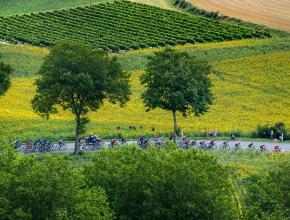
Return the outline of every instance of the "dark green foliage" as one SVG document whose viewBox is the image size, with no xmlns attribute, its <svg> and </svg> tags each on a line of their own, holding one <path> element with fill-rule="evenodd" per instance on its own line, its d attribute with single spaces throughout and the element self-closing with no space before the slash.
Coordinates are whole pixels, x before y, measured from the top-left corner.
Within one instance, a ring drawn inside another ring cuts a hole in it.
<svg viewBox="0 0 290 220">
<path fill-rule="evenodd" d="M 235 205 L 231 182 L 227 173 L 214 159 L 195 150 L 192 150 L 188 152 L 176 149 L 174 146 L 166 146 L 167 150 L 163 150 L 159 151 L 155 149 L 145 151 L 137 147 L 131 147 L 103 150 L 93 158 L 93 163 L 85 168 L 84 171 L 89 187 L 100 186 L 106 190 L 109 200 L 118 219 L 160 219 L 164 220 L 169 219 L 239 219 L 239 210 Z"/>
<path fill-rule="evenodd" d="M 11 84 L 10 80 L 10 76 L 12 72 L 12 70 L 11 66 L 4 63 L 0 61 L 0 96 L 3 96 L 7 91 L 10 88 Z"/>
<path fill-rule="evenodd" d="M 118 1 L 108 4 L 99 4 L 91 6 L 58 11 L 37 13 L 19 16 L 0 17 L 0 38 L 14 43 L 21 42 L 37 45 L 47 46 L 51 46 L 61 40 L 67 39 L 81 41 L 93 48 L 101 48 L 114 51 L 133 49 L 139 48 L 200 42 L 224 41 L 226 39 L 237 39 L 259 37 L 263 38 L 269 36 L 269 33 L 264 31 L 232 24 L 227 24 L 211 19 L 196 15 L 192 16 L 187 14 L 166 10 L 151 6 L 124 1 Z"/>
<path fill-rule="evenodd" d="M 253 175 L 244 181 L 243 188 L 244 186 L 246 190 L 245 201 L 246 219 L 278 219 L 280 220 L 285 219 L 289 219 L 290 213 L 290 173 L 290 160 L 282 164 L 276 169 Z"/>
<path fill-rule="evenodd" d="M 75 219 L 112 219 L 113 215 L 108 205 L 105 192 L 99 187 L 86 188 L 83 176 L 77 171 L 72 168 L 68 159 L 63 157 L 51 156 L 41 159 L 31 156 L 10 158 L 6 152 L 3 156 L 3 149 L 1 149 L 0 160 L 1 169 L 0 174 L 0 219 Z"/>
<path fill-rule="evenodd" d="M 84 132 L 84 125 L 88 122 L 87 113 L 90 111 L 95 111 L 102 105 L 105 98 L 114 104 L 119 102 L 122 107 L 129 99 L 130 93 L 129 79 L 130 75 L 122 71 L 120 66 L 115 57 L 111 58 L 105 53 L 101 51 L 94 51 L 79 43 L 63 42 L 58 44 L 51 50 L 50 54 L 46 59 L 39 72 L 40 78 L 36 80 L 36 94 L 32 102 L 34 110 L 43 117 L 48 118 L 50 113 L 57 113 L 57 107 L 60 106 L 65 110 L 69 110 L 75 115 L 76 127 L 76 153 L 78 153 L 78 144 L 79 135 Z"/>
<path fill-rule="evenodd" d="M 265 138 L 271 138 L 271 131 L 273 131 L 273 138 L 279 139 L 279 138 L 282 132 L 284 136 L 284 140 L 286 140 L 290 137 L 287 136 L 287 130 L 284 123 L 283 122 L 279 122 L 272 126 L 270 125 L 264 125 L 258 126 L 257 130 L 254 134 L 254 137 Z"/>
<path fill-rule="evenodd" d="M 142 98 L 148 110 L 159 108 L 173 112 L 174 120 L 174 133 L 176 134 L 177 127 L 176 118 L 176 112 L 180 112 L 185 116 L 189 115 L 193 113 L 197 116 L 201 115 L 209 109 L 209 105 L 212 104 L 211 82 L 209 76 L 211 68 L 207 61 L 199 59 L 190 56 L 184 52 L 178 52 L 169 48 L 167 48 L 161 52 L 157 52 L 152 56 L 148 57 L 149 63 L 148 61 L 146 72 L 141 77 L 141 84 L 145 85 L 146 89 L 142 94 Z"/>
<path fill-rule="evenodd" d="M 198 8 L 194 6 L 190 3 L 185 0 L 175 0 L 175 1 L 174 5 L 186 10 L 195 14 L 201 15 L 207 17 L 211 19 L 213 19 L 217 20 L 222 19 L 223 16 L 220 16 L 218 12 L 211 12 Z"/>
</svg>

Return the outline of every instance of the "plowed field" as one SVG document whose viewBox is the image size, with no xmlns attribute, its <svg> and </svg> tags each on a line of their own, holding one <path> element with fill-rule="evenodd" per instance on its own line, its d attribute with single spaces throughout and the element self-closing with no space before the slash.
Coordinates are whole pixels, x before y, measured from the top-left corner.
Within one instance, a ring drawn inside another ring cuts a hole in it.
<svg viewBox="0 0 290 220">
<path fill-rule="evenodd" d="M 284 30 L 290 31 L 290 0 L 186 0 L 192 3 L 196 6 L 212 11 L 218 11 L 222 14 L 233 17 L 241 18 L 241 19 L 258 23 Z"/>
</svg>

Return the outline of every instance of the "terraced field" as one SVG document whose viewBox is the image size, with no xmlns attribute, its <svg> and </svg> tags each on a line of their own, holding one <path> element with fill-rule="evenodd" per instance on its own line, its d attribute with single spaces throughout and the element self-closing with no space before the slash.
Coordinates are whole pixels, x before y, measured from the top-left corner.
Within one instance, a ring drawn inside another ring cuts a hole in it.
<svg viewBox="0 0 290 220">
<path fill-rule="evenodd" d="M 189 15 L 146 5 L 134 3 L 127 1 L 122 1 L 109 4 L 102 4 L 86 7 L 82 7 L 66 10 L 33 14 L 29 15 L 6 17 L 0 17 L 0 39 L 16 43 L 21 42 L 35 45 L 50 46 L 61 40 L 67 39 L 75 41 L 81 41 L 94 48 L 101 48 L 114 51 L 181 44 L 211 42 L 248 38 L 263 38 L 271 36 L 268 32 L 263 31 L 232 24 L 224 23 L 199 16 Z"/>
</svg>

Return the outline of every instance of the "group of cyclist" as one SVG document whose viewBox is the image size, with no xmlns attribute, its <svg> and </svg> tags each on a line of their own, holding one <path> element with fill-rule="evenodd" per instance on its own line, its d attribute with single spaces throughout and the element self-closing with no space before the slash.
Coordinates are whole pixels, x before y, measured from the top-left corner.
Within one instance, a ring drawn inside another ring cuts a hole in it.
<svg viewBox="0 0 290 220">
<path fill-rule="evenodd" d="M 216 131 L 211 133 L 209 140 L 202 140 L 198 142 L 196 139 L 191 139 L 183 135 L 178 141 L 173 134 L 169 138 L 169 142 L 174 142 L 180 147 L 186 149 L 193 147 L 198 147 L 204 150 L 218 149 L 225 150 L 231 150 L 230 141 L 236 141 L 234 144 L 232 149 L 237 150 L 242 148 L 240 141 L 237 140 L 233 133 L 230 135 L 230 139 L 225 141 L 219 146 L 217 146 L 216 141 Z M 19 150 L 26 152 L 48 152 L 54 150 L 60 150 L 68 148 L 63 139 L 64 138 L 60 138 L 54 145 L 52 139 L 42 138 L 34 142 L 30 140 L 23 144 L 18 140 L 14 142 L 14 147 Z M 107 146 L 103 140 L 95 135 L 90 135 L 87 137 L 79 139 L 79 143 L 81 150 L 92 149 L 99 149 Z M 147 148 L 151 145 L 156 147 L 164 145 L 165 139 L 159 135 L 157 135 L 151 140 L 150 136 L 140 136 L 137 140 L 137 145 L 143 148 Z M 126 139 L 120 135 L 116 137 L 113 137 L 108 145 L 110 147 L 121 146 L 127 144 Z M 258 150 L 262 152 L 267 151 L 267 146 L 263 144 L 259 146 Z M 253 142 L 248 145 L 248 150 L 257 150 Z M 279 145 L 275 145 L 273 152 L 281 152 L 281 149 Z"/>
<path fill-rule="evenodd" d="M 55 150 L 59 150 L 66 149 L 67 147 L 67 145 L 65 143 L 63 138 L 60 138 L 57 142 L 53 144 L 53 140 L 51 139 L 41 138 L 35 141 L 29 140 L 24 143 L 20 143 L 22 142 L 19 140 L 14 141 L 13 144 L 15 149 L 22 152 L 49 152 Z"/>
</svg>

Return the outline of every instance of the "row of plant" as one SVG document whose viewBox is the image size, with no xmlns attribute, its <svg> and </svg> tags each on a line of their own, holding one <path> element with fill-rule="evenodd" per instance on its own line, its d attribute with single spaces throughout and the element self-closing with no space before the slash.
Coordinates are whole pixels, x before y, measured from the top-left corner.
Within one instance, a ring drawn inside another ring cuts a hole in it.
<svg viewBox="0 0 290 220">
<path fill-rule="evenodd" d="M 101 48 L 114 51 L 182 44 L 222 41 L 247 38 L 262 38 L 270 36 L 268 32 L 247 28 L 237 25 L 224 23 L 199 16 L 180 13 L 141 4 L 133 3 L 126 1 L 120 1 L 118 2 L 110 3 L 50 12 L 34 13 L 28 15 L 4 17 L 0 17 L 0 38 L 4 40 L 16 43 L 20 42 L 44 46 L 52 46 L 57 42 L 65 39 L 81 41 L 94 48 Z"/>
</svg>

